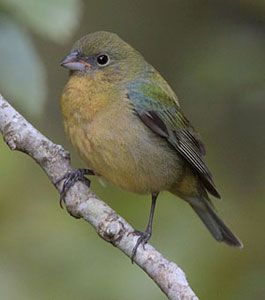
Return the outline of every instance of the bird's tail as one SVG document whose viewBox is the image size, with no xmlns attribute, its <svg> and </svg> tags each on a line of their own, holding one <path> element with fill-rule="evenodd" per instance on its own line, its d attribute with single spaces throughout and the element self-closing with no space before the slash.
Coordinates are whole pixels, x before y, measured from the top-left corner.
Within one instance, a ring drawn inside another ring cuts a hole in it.
<svg viewBox="0 0 265 300">
<path fill-rule="evenodd" d="M 202 196 L 202 197 L 190 200 L 189 198 L 188 202 L 206 226 L 212 235 L 217 241 L 224 242 L 229 245 L 242 248 L 243 246 L 242 242 L 238 239 L 219 217 L 212 206 L 209 200 L 207 195 L 204 196 L 206 197 Z"/>
</svg>

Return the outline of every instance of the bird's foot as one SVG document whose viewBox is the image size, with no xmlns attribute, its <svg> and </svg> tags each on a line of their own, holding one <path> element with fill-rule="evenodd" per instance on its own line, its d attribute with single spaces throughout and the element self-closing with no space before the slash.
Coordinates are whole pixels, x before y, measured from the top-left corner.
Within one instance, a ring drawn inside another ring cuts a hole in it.
<svg viewBox="0 0 265 300">
<path fill-rule="evenodd" d="M 63 202 L 65 201 L 65 197 L 70 188 L 78 181 L 80 181 L 84 183 L 87 187 L 90 187 L 90 180 L 84 176 L 87 175 L 95 175 L 94 172 L 88 169 L 75 169 L 67 173 L 58 180 L 57 181 L 55 184 L 55 185 L 59 184 L 62 180 L 64 180 L 63 187 L 60 193 L 60 205 L 62 209 L 63 207 Z"/>
<path fill-rule="evenodd" d="M 136 255 L 137 251 L 138 248 L 141 243 L 145 251 L 145 244 L 148 242 L 151 237 L 151 232 L 148 230 L 144 232 L 143 232 L 136 230 L 132 233 L 135 235 L 138 235 L 139 237 L 136 243 L 136 244 L 133 249 L 131 258 L 132 264 L 134 261 L 134 259 Z"/>
</svg>

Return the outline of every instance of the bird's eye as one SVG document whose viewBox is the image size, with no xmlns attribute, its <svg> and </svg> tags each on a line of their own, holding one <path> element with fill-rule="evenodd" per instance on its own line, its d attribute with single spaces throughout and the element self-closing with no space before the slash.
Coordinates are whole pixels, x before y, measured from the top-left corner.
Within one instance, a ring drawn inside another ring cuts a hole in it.
<svg viewBox="0 0 265 300">
<path fill-rule="evenodd" d="M 104 54 L 100 54 L 102 55 L 97 56 L 97 63 L 102 66 L 104 66 L 108 64 L 109 63 L 109 59 L 108 55 Z"/>
</svg>

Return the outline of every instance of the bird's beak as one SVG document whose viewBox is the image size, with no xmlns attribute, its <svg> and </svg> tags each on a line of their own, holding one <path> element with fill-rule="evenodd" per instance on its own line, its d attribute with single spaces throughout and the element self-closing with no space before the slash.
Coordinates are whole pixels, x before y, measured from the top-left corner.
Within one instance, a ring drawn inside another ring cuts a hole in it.
<svg viewBox="0 0 265 300">
<path fill-rule="evenodd" d="M 63 59 L 60 63 L 61 66 L 73 71 L 85 71 L 91 68 L 91 65 L 80 57 L 79 53 L 77 51 L 73 51 Z"/>
</svg>

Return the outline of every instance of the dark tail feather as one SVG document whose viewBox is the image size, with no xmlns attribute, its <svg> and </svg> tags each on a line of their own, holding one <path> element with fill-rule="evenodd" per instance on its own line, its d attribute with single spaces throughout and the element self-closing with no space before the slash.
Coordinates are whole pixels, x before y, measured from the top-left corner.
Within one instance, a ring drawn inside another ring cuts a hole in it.
<svg viewBox="0 0 265 300">
<path fill-rule="evenodd" d="M 200 198 L 200 204 L 203 204 L 199 206 L 195 204 L 195 205 L 190 203 L 191 206 L 206 226 L 212 235 L 217 241 L 224 242 L 229 245 L 242 248 L 243 246 L 242 242 L 237 238 L 218 216 L 208 202 L 205 200 L 201 203 L 202 201 Z M 198 202 L 198 198 L 197 201 L 195 202 Z"/>
</svg>

